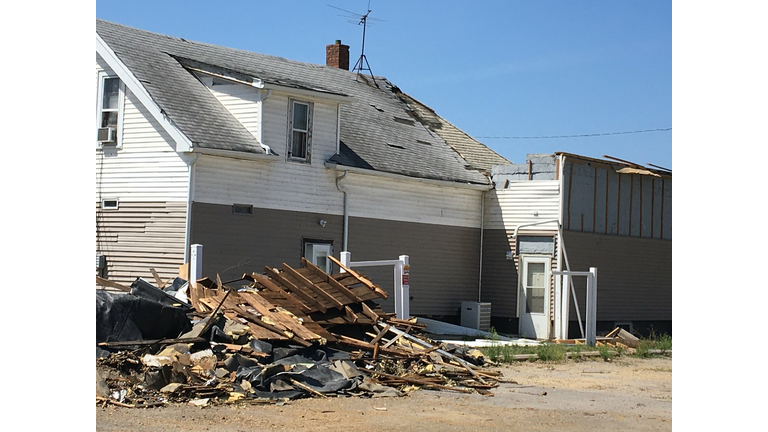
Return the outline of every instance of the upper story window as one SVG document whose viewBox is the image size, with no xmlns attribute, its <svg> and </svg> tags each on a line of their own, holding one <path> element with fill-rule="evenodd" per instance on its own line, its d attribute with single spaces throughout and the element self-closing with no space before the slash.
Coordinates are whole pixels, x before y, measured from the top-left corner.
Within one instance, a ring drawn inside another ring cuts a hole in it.
<svg viewBox="0 0 768 432">
<path fill-rule="evenodd" d="M 100 147 L 104 145 L 118 145 L 122 127 L 122 115 L 124 103 L 124 88 L 120 79 L 102 72 L 99 75 L 98 100 L 97 113 L 97 140 Z"/>
<path fill-rule="evenodd" d="M 310 162 L 312 130 L 312 114 L 313 104 L 310 102 L 299 101 L 290 99 L 289 104 L 289 110 L 288 117 L 289 121 L 288 148 L 288 159 L 297 161 Z"/>
</svg>

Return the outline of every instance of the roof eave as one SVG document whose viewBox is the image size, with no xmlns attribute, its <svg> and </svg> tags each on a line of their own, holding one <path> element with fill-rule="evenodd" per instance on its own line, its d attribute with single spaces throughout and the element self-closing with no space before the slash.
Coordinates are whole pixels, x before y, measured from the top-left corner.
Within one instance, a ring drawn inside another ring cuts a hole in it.
<svg viewBox="0 0 768 432">
<path fill-rule="evenodd" d="M 473 183 L 433 179 L 419 177 L 415 177 L 399 174 L 362 168 L 347 166 L 331 162 L 325 162 L 324 166 L 328 169 L 342 172 L 347 171 L 352 173 L 380 177 L 389 178 L 406 181 L 414 181 L 424 183 L 434 184 L 442 186 L 454 187 L 481 191 L 485 191 L 493 189 L 493 183 L 485 184 Z"/>
<path fill-rule="evenodd" d="M 175 143 L 175 150 L 178 152 L 188 152 L 192 150 L 194 146 L 191 140 L 178 129 L 173 123 L 164 113 L 160 106 L 156 103 L 147 90 L 125 64 L 120 60 L 116 54 L 102 38 L 96 33 L 96 51 L 125 84 L 137 97 L 147 110 L 171 137 Z"/>
</svg>

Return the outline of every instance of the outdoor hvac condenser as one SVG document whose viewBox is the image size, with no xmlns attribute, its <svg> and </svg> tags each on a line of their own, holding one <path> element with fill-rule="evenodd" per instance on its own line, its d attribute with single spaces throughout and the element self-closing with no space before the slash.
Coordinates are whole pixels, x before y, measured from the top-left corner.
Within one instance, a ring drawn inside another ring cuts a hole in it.
<svg viewBox="0 0 768 432">
<path fill-rule="evenodd" d="M 487 331 L 490 329 L 491 312 L 491 303 L 469 302 L 461 302 L 461 326 L 468 327 L 480 330 Z"/>
</svg>

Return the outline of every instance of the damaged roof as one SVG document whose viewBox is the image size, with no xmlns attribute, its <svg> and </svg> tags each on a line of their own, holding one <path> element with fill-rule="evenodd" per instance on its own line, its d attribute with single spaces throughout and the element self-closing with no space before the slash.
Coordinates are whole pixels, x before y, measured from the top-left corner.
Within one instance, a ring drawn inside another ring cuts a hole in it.
<svg viewBox="0 0 768 432">
<path fill-rule="evenodd" d="M 494 165 L 510 162 L 443 119 L 430 108 L 404 93 L 384 77 L 373 77 L 327 66 L 294 61 L 279 57 L 196 42 L 137 29 L 97 19 L 97 33 L 143 85 L 170 121 L 192 141 L 194 147 L 255 153 L 265 153 L 260 142 L 239 123 L 190 71 L 197 68 L 223 70 L 239 76 L 256 78 L 262 82 L 288 88 L 314 91 L 336 99 L 353 98 L 354 102 L 341 105 L 341 136 L 340 153 L 330 157 L 329 163 L 421 178 L 467 183 L 489 184 L 485 173 Z"/>
</svg>

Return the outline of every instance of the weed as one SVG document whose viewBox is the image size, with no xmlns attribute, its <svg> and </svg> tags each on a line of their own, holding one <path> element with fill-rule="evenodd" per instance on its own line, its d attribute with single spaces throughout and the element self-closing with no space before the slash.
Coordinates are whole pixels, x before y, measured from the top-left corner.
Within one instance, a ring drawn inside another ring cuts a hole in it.
<svg viewBox="0 0 768 432">
<path fill-rule="evenodd" d="M 605 362 L 609 361 L 613 358 L 615 354 L 612 351 L 610 347 L 603 345 L 601 345 L 597 347 L 597 348 L 600 354 L 600 356 Z"/>
<path fill-rule="evenodd" d="M 561 345 L 551 344 L 544 344 L 539 346 L 536 353 L 541 361 L 563 361 L 565 358 L 565 354 L 567 350 L 567 347 Z"/>
</svg>

